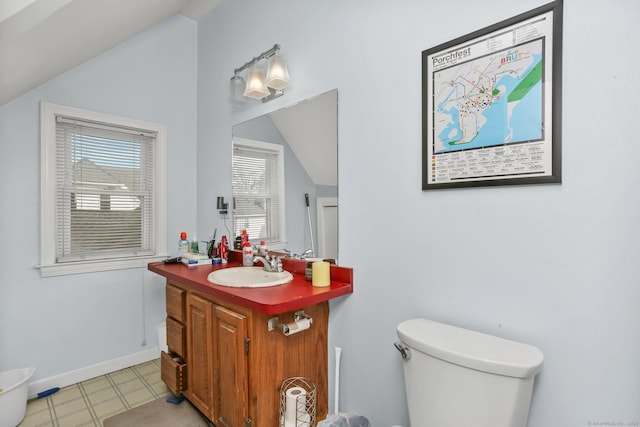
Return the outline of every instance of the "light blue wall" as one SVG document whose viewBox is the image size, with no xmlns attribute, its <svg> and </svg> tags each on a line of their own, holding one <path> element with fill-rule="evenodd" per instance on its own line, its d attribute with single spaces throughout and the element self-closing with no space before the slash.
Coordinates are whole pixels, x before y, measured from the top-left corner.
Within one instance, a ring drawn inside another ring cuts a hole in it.
<svg viewBox="0 0 640 427">
<path fill-rule="evenodd" d="M 640 32 L 636 22 L 640 7 L 634 0 L 589 1 L 565 0 L 563 103 L 563 184 L 421 192 L 421 146 L 420 51 L 546 3 L 539 0 L 477 2 L 469 0 L 451 2 L 360 0 L 314 2 L 222 0 L 215 13 L 198 24 L 196 61 L 195 23 L 181 18 L 171 20 L 0 108 L 0 229 L 3 267 L 0 271 L 0 369 L 36 365 L 42 378 L 141 350 L 143 289 L 147 326 L 162 318 L 162 280 L 140 269 L 41 280 L 33 267 L 39 260 L 39 103 L 40 99 L 168 124 L 169 132 L 169 248 L 180 230 L 196 227 L 202 237 L 214 227 L 225 228 L 215 208 L 215 196 L 230 197 L 231 125 L 337 87 L 339 91 L 340 262 L 355 269 L 355 293 L 331 304 L 330 345 L 343 347 L 341 410 L 365 413 L 377 427 L 407 422 L 401 361 L 393 346 L 396 324 L 410 317 L 427 317 L 540 346 L 546 358 L 542 373 L 536 378 L 529 427 L 567 426 L 640 421 L 640 342 L 638 338 L 640 319 L 638 196 L 640 147 L 633 138 L 640 60 L 633 54 Z M 294 84 L 284 97 L 267 104 L 255 103 L 234 110 L 227 101 L 232 70 L 278 42 L 283 46 Z M 155 344 L 154 330 L 146 330 L 148 346 Z"/>
<path fill-rule="evenodd" d="M 614 0 L 605 6 L 601 2 L 566 0 L 564 25 L 563 132 L 563 184 L 421 192 L 421 51 L 547 3 L 541 0 L 475 2 L 471 0 L 433 1 L 334 0 L 319 2 L 221 0 L 214 14 L 199 23 L 198 178 L 206 183 L 230 178 L 231 125 L 334 88 L 339 90 L 340 263 L 355 268 L 355 293 L 332 304 L 329 344 L 343 347 L 341 410 L 365 413 L 376 427 L 407 423 L 401 358 L 393 346 L 396 325 L 405 318 L 426 317 L 537 345 L 547 358 L 535 385 L 529 427 L 584 426 L 589 423 L 640 421 L 640 309 L 639 217 L 640 147 L 633 136 L 640 85 L 637 73 L 640 61 L 634 53 L 640 30 L 635 21 L 640 9 L 636 0 Z M 281 45 L 294 83 L 285 96 L 267 104 L 256 102 L 238 110 L 228 103 L 229 80 L 234 69 L 277 42 Z M 214 217 L 215 192 L 198 190 L 198 224 L 201 229 Z"/>
<path fill-rule="evenodd" d="M 168 132 L 168 249 L 176 254 L 179 232 L 195 230 L 195 184 L 197 48 L 197 23 L 185 18 L 173 18 L 0 107 L 0 234 L 4 243 L 0 245 L 3 263 L 0 273 L 0 370 L 31 366 L 37 367 L 33 380 L 39 380 L 138 352 L 156 346 L 156 325 L 165 318 L 163 280 L 145 269 L 135 269 L 45 278 L 33 267 L 39 263 L 40 221 L 40 131 L 39 104 L 41 100 L 53 103 L 166 124 Z"/>
</svg>

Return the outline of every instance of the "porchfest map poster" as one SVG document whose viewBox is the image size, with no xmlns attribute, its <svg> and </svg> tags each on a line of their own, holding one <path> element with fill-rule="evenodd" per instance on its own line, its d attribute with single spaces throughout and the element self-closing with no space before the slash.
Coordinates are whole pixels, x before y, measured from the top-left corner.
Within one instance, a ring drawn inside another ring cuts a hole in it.
<svg viewBox="0 0 640 427">
<path fill-rule="evenodd" d="M 457 187 L 518 184 L 553 183 L 561 182 L 561 151 L 560 146 L 561 22 L 562 4 L 561 0 L 423 52 L 423 190 Z"/>
</svg>

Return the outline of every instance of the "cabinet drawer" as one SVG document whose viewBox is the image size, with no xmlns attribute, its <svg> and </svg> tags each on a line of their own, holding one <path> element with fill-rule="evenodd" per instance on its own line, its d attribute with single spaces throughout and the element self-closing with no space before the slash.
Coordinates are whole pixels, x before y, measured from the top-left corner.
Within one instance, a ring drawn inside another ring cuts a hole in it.
<svg viewBox="0 0 640 427">
<path fill-rule="evenodd" d="M 178 395 L 182 393 L 187 387 L 187 371 L 186 373 L 187 366 L 182 358 L 174 354 L 167 353 L 163 351 L 161 353 L 161 378 L 162 380 L 173 394 Z"/>
<path fill-rule="evenodd" d="M 167 317 L 166 322 L 167 344 L 170 351 L 176 353 L 180 356 L 184 358 L 186 356 L 185 347 L 186 340 L 185 331 L 185 326 L 181 323 L 170 317 Z"/>
<path fill-rule="evenodd" d="M 168 316 L 172 317 L 182 323 L 186 322 L 185 321 L 185 310 L 186 292 L 179 288 L 168 283 L 167 282 L 166 289 L 166 309 Z"/>
</svg>

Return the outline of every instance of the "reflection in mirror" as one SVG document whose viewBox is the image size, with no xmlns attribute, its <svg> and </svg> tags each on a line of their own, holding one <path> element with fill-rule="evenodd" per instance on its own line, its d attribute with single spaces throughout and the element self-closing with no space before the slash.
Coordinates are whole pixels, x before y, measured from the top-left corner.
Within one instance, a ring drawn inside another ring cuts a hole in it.
<svg viewBox="0 0 640 427">
<path fill-rule="evenodd" d="M 294 253 L 324 258 L 338 258 L 337 118 L 337 90 L 333 90 L 295 104 L 233 126 L 233 167 L 232 192 L 234 200 L 233 213 L 233 232 L 237 237 L 245 228 L 253 245 L 264 240 L 270 250 L 288 250 Z"/>
</svg>

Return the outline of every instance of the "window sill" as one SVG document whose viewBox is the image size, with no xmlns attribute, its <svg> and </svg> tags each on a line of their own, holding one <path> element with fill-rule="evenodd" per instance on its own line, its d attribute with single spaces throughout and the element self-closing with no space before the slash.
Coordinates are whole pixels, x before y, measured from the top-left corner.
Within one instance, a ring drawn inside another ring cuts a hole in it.
<svg viewBox="0 0 640 427">
<path fill-rule="evenodd" d="M 47 265 L 39 265 L 35 267 L 40 270 L 41 277 L 49 277 L 76 274 L 136 268 L 146 268 L 148 263 L 160 261 L 166 258 L 162 256 L 151 256 L 131 259 L 88 261 L 72 262 Z"/>
</svg>

